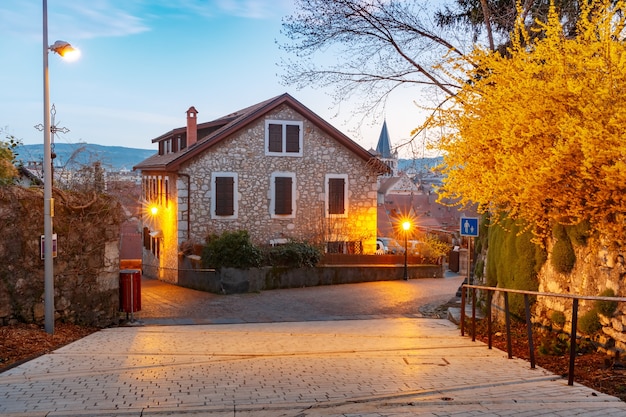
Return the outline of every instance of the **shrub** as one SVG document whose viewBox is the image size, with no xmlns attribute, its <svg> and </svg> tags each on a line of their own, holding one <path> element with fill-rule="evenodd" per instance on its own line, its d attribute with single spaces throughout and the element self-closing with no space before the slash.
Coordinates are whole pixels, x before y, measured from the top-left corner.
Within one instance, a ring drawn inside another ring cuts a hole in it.
<svg viewBox="0 0 626 417">
<path fill-rule="evenodd" d="M 553 247 L 551 262 L 556 271 L 560 273 L 568 273 L 572 271 L 575 264 L 576 258 L 572 243 L 563 225 L 555 224 L 553 231 L 553 235 L 555 239 L 555 243 Z"/>
<path fill-rule="evenodd" d="M 450 250 L 450 246 L 447 242 L 443 241 L 435 235 L 431 234 L 428 234 L 423 237 L 422 256 L 427 259 L 432 263 L 436 263 L 438 259 L 442 257 L 447 255 Z"/>
<path fill-rule="evenodd" d="M 578 320 L 578 327 L 580 331 L 588 335 L 593 334 L 601 330 L 602 326 L 599 320 L 597 312 L 594 308 L 581 316 Z"/>
<path fill-rule="evenodd" d="M 560 332 L 559 333 L 547 332 L 541 339 L 540 344 L 538 348 L 539 353 L 546 355 L 563 356 L 569 349 L 569 337 L 566 333 Z"/>
<path fill-rule="evenodd" d="M 595 301 L 595 307 L 598 313 L 602 314 L 607 317 L 611 317 L 617 309 L 618 305 L 618 301 Z M 608 289 L 599 294 L 604 297 L 615 297 L 615 293 L 612 289 Z"/>
<path fill-rule="evenodd" d="M 272 266 L 279 266 L 295 268 L 304 267 L 314 267 L 319 261 L 322 255 L 320 250 L 315 246 L 305 242 L 290 241 L 286 244 L 269 248 L 266 254 L 266 263 Z"/>
<path fill-rule="evenodd" d="M 557 326 L 562 328 L 565 324 L 566 319 L 564 313 L 560 311 L 553 311 L 551 314 L 550 318 L 553 323 Z"/>
<path fill-rule="evenodd" d="M 219 236 L 214 234 L 209 236 L 202 252 L 202 262 L 204 267 L 220 269 L 226 267 L 245 269 L 259 266 L 262 258 L 261 251 L 251 243 L 249 235 L 247 231 L 241 230 L 233 232 L 225 232 Z"/>
</svg>

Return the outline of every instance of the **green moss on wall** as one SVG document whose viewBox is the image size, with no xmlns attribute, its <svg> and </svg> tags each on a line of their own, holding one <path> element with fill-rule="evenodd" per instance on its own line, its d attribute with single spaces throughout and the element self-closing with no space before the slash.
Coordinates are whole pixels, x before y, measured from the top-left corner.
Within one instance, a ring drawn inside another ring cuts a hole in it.
<svg viewBox="0 0 626 417">
<path fill-rule="evenodd" d="M 579 223 L 580 224 L 564 227 L 572 243 L 579 246 L 583 246 L 587 244 L 588 239 L 590 235 L 590 231 L 591 229 L 589 221 L 583 221 Z"/>
</svg>

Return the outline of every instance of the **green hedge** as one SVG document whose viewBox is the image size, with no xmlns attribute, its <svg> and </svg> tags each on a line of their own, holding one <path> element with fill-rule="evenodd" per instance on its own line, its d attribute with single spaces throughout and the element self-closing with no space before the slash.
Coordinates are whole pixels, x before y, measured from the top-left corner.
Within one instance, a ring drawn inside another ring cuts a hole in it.
<svg viewBox="0 0 626 417">
<path fill-rule="evenodd" d="M 204 267 L 218 269 L 226 267 L 245 269 L 263 266 L 277 266 L 294 268 L 315 266 L 321 258 L 322 254 L 319 248 L 306 242 L 291 241 L 286 244 L 273 247 L 266 247 L 262 249 L 254 245 L 250 240 L 248 232 L 244 230 L 230 232 L 225 232 L 220 235 L 213 234 L 208 237 L 202 252 L 202 262 Z"/>
<path fill-rule="evenodd" d="M 489 237 L 488 241 L 489 253 L 487 260 L 487 285 L 511 289 L 538 291 L 537 275 L 547 258 L 545 250 L 531 241 L 532 233 L 524 228 L 519 222 L 508 218 L 502 218 L 497 222 L 493 222 L 489 229 Z M 511 313 L 523 316 L 524 312 L 524 305 L 523 294 L 511 294 L 509 298 Z"/>
<path fill-rule="evenodd" d="M 575 264 L 576 258 L 571 239 L 564 225 L 556 224 L 553 229 L 553 235 L 555 242 L 552 251 L 551 263 L 556 271 L 560 273 L 568 273 L 572 271 Z"/>
<path fill-rule="evenodd" d="M 269 248 L 265 254 L 265 260 L 264 264 L 271 266 L 279 266 L 296 268 L 303 267 L 313 267 L 318 263 L 322 255 L 321 251 L 315 246 L 305 242 L 290 241 L 286 244 Z"/>
</svg>

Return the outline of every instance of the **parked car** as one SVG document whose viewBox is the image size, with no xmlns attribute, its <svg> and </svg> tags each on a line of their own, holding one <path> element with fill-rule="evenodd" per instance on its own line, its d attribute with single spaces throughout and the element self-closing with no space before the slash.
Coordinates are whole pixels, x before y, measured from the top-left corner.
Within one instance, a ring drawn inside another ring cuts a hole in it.
<svg viewBox="0 0 626 417">
<path fill-rule="evenodd" d="M 424 243 L 420 241 L 414 240 L 409 240 L 408 243 L 408 251 L 409 255 L 422 255 L 424 251 Z"/>
<path fill-rule="evenodd" d="M 377 238 L 376 254 L 404 254 L 404 247 L 396 240 L 392 238 L 386 237 Z"/>
</svg>

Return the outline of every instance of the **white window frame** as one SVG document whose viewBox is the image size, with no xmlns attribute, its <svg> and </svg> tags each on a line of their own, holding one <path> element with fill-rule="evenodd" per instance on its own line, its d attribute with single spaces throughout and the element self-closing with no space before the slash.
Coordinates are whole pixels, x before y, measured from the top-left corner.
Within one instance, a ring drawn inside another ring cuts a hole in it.
<svg viewBox="0 0 626 417">
<path fill-rule="evenodd" d="M 327 218 L 348 218 L 349 198 L 348 192 L 349 188 L 348 174 L 325 174 L 325 214 Z M 329 181 L 331 179 L 344 179 L 344 214 L 329 214 L 330 205 L 329 190 L 330 192 Z"/>
<path fill-rule="evenodd" d="M 239 199 L 238 186 L 238 173 L 232 172 L 211 172 L 211 218 L 216 220 L 237 219 L 238 217 L 238 203 Z M 233 177 L 233 215 L 228 216 L 216 214 L 216 189 L 215 182 L 217 177 Z"/>
<path fill-rule="evenodd" d="M 264 143 L 265 155 L 268 156 L 279 156 L 302 157 L 303 153 L 303 121 L 277 120 L 265 120 L 265 129 L 264 133 L 265 139 Z M 282 152 L 269 152 L 269 125 L 271 124 L 282 125 Z M 299 152 L 286 152 L 286 125 L 295 125 L 299 126 Z"/>
<path fill-rule="evenodd" d="M 270 212 L 270 218 L 274 219 L 278 219 L 295 218 L 297 210 L 296 201 L 297 201 L 296 194 L 297 187 L 296 178 L 296 174 L 293 172 L 273 172 L 270 176 L 269 196 L 270 202 L 269 210 Z M 292 201 L 291 205 L 292 209 L 292 214 L 275 214 L 275 201 L 276 197 L 275 182 L 275 177 L 290 177 L 292 180 L 292 194 L 291 192 Z"/>
</svg>

